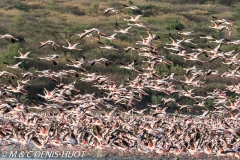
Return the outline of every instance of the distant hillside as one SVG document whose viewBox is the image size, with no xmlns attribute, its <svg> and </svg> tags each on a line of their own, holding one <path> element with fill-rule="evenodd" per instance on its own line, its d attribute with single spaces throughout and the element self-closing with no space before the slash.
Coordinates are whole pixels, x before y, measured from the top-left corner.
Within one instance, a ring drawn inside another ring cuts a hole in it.
<svg viewBox="0 0 240 160">
<path fill-rule="evenodd" d="M 131 46 L 140 47 L 135 43 L 142 40 L 141 37 L 148 37 L 147 29 L 134 26 L 129 31 L 135 35 L 129 35 L 117 34 L 115 41 L 108 40 L 103 38 L 98 40 L 105 44 L 112 45 L 120 50 L 110 50 L 98 48 L 100 45 L 95 38 L 99 38 L 93 33 L 94 38 L 85 37 L 80 39 L 78 35 L 82 33 L 87 29 L 96 28 L 108 36 L 113 34 L 116 29 L 116 23 L 121 27 L 126 28 L 130 26 L 124 19 L 129 19 L 131 15 L 142 15 L 140 19 L 144 23 L 151 33 L 157 34 L 161 39 L 155 41 L 157 53 L 174 63 L 170 65 L 160 63 L 156 65 L 157 74 L 160 77 L 168 76 L 172 73 L 178 73 L 178 80 L 185 80 L 184 75 L 186 74 L 184 68 L 188 68 L 196 65 L 197 68 L 206 72 L 210 69 L 217 69 L 222 75 L 225 71 L 236 69 L 236 66 L 222 65 L 223 59 L 217 59 L 210 63 L 208 63 L 210 57 L 200 56 L 206 63 L 191 61 L 186 61 L 181 57 L 169 53 L 172 52 L 164 48 L 167 43 L 171 43 L 169 32 L 173 38 L 182 39 L 177 33 L 176 27 L 186 31 L 194 31 L 193 42 L 198 45 L 185 44 L 184 46 L 188 52 L 192 51 L 193 47 L 207 49 L 217 47 L 217 44 L 205 39 L 199 38 L 199 35 L 212 35 L 218 39 L 238 40 L 240 35 L 239 29 L 240 25 L 240 9 L 238 0 L 220 0 L 216 1 L 212 0 L 208 1 L 202 0 L 193 1 L 189 0 L 141 0 L 137 1 L 113 0 L 93 0 L 90 2 L 87 0 L 47 0 L 43 1 L 29 0 L 12 0 L 14 1 L 3 0 L 1 4 L 0 15 L 0 34 L 3 35 L 7 33 L 19 38 L 19 42 L 12 43 L 7 39 L 1 39 L 0 52 L 0 71 L 5 70 L 22 77 L 22 73 L 29 71 L 35 74 L 39 71 L 50 69 L 56 72 L 73 68 L 65 66 L 69 62 L 65 59 L 81 59 L 84 55 L 86 62 L 103 57 L 115 62 L 109 66 L 99 65 L 95 65 L 91 67 L 89 62 L 82 66 L 90 73 L 94 72 L 105 74 L 119 85 L 127 83 L 127 78 L 134 79 L 139 73 L 119 68 L 120 63 L 126 64 L 135 60 L 137 61 L 137 69 L 147 68 L 147 63 L 142 62 L 149 59 L 139 56 L 138 52 L 134 51 L 125 52 L 124 48 Z M 42 93 L 44 87 L 50 90 L 61 82 L 68 83 L 75 81 L 76 77 L 69 77 L 67 78 L 56 78 L 57 82 L 47 78 L 36 78 L 32 79 L 30 88 L 27 89 L 29 92 L 27 96 L 21 96 L 22 100 L 32 99 L 37 100 L 43 100 L 35 94 Z M 240 79 L 228 78 L 221 78 L 212 75 L 207 77 L 198 78 L 205 81 L 205 86 L 197 88 L 194 92 L 201 95 L 205 92 L 210 92 L 217 88 L 224 89 L 226 85 L 238 84 Z M 226 31 L 220 31 L 209 28 L 209 26 L 213 26 L 212 20 L 212 16 L 222 19 L 227 19 L 234 22 L 236 27 L 232 30 L 231 35 Z M 40 43 L 47 40 L 52 40 L 61 46 L 67 46 L 66 39 L 73 43 L 80 43 L 79 47 L 81 51 L 78 50 L 70 51 L 61 47 L 57 47 L 55 52 L 50 45 L 39 49 Z M 3 62 L 14 64 L 21 61 L 13 57 L 19 56 L 18 49 L 25 53 L 31 51 L 30 57 L 35 60 L 25 60 L 21 65 L 22 71 L 7 68 Z M 103 91 L 99 90 L 90 83 L 80 81 L 81 73 L 77 83 L 77 88 L 81 90 L 81 93 L 91 93 L 96 92 L 96 95 L 101 96 Z M 165 94 L 153 91 L 148 91 L 149 96 L 143 96 L 140 106 L 146 106 L 146 102 L 156 103 L 160 103 Z M 54 54 L 58 54 L 57 65 L 38 58 L 48 56 Z M 231 44 L 221 46 L 221 50 L 225 52 L 239 49 L 238 45 Z M 110 7 L 114 7 L 122 12 L 119 16 L 112 12 L 104 15 L 104 10 Z M 122 5 L 135 5 L 145 12 L 135 10 L 127 9 Z M 9 79 L 1 77 L 1 83 L 9 85 Z M 186 103 L 190 100 L 183 98 L 178 102 Z M 177 82 L 177 88 L 181 90 L 182 84 Z M 236 94 L 229 93 L 234 100 Z M 15 78 L 10 80 L 16 85 Z M 77 69 L 80 74 L 83 70 Z M 187 85 L 187 89 L 192 88 Z"/>
</svg>

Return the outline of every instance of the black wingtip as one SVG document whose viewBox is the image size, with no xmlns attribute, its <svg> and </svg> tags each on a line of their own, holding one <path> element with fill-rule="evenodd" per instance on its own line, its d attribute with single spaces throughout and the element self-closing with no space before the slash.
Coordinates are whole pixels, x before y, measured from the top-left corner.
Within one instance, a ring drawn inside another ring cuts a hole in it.
<svg viewBox="0 0 240 160">
<path fill-rule="evenodd" d="M 98 43 L 103 45 L 105 44 L 99 41 L 98 42 Z"/>
<path fill-rule="evenodd" d="M 68 59 L 66 59 L 67 61 L 72 63 L 72 61 Z"/>
<path fill-rule="evenodd" d="M 79 77 L 79 74 L 76 72 L 74 73 L 75 77 Z"/>
<path fill-rule="evenodd" d="M 89 65 L 92 66 L 96 63 L 94 62 Z"/>
<path fill-rule="evenodd" d="M 213 19 L 219 19 L 215 16 L 212 16 Z"/>
<path fill-rule="evenodd" d="M 211 46 L 207 45 L 208 48 L 213 49 Z"/>
<path fill-rule="evenodd" d="M 55 65 L 59 64 L 57 62 L 53 60 L 53 64 Z"/>
</svg>

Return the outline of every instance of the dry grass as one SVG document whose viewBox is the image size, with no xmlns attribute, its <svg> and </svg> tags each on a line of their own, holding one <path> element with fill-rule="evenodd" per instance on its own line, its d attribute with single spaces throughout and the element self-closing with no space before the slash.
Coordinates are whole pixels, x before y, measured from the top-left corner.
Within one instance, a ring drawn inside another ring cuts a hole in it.
<svg viewBox="0 0 240 160">
<path fill-rule="evenodd" d="M 25 12 L 15 9 L 8 10 L 0 9 L 0 14 L 1 14 L 8 17 L 12 17 L 20 15 L 24 13 Z"/>
</svg>

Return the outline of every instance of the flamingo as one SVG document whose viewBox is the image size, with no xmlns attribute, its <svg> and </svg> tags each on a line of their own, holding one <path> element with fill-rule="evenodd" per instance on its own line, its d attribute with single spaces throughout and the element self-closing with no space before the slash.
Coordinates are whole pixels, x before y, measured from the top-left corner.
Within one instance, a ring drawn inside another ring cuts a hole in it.
<svg viewBox="0 0 240 160">
<path fill-rule="evenodd" d="M 131 16 L 131 18 L 129 19 L 123 19 L 123 20 L 132 22 L 136 22 L 140 20 L 138 19 L 143 15 L 138 15 L 136 16 Z"/>
<path fill-rule="evenodd" d="M 55 42 L 51 40 L 46 40 L 48 41 L 40 42 L 41 45 L 38 47 L 39 49 L 48 44 L 51 44 L 52 45 L 52 49 L 55 51 L 56 50 L 55 46 L 56 46 L 60 47 L 61 46 L 55 43 Z"/>
<path fill-rule="evenodd" d="M 84 71 L 86 71 L 86 69 L 81 66 L 85 63 L 85 56 L 82 56 L 84 57 L 80 60 L 72 61 L 67 59 L 68 63 L 69 62 L 73 64 L 67 64 L 67 66 L 70 66 L 81 69 Z"/>
<path fill-rule="evenodd" d="M 145 12 L 139 8 L 140 7 L 134 6 L 122 5 L 126 8 L 128 8 L 133 10 L 137 10 L 143 12 Z"/>
<path fill-rule="evenodd" d="M 221 31 L 228 28 L 227 26 L 223 25 L 221 25 L 221 23 L 214 22 L 215 25 L 213 26 L 209 26 L 209 28 L 211 28 L 216 29 Z"/>
<path fill-rule="evenodd" d="M 79 48 L 76 48 L 78 44 L 79 45 L 81 43 L 76 43 L 73 45 L 67 40 L 65 41 L 68 43 L 68 47 L 64 46 L 61 47 L 71 50 L 83 50 Z"/>
<path fill-rule="evenodd" d="M 104 45 L 106 46 L 100 46 L 100 48 L 103 48 L 113 50 L 118 50 L 120 49 L 113 47 L 115 46 Z M 103 45 L 105 44 L 99 41 L 98 42 L 99 44 Z"/>
<path fill-rule="evenodd" d="M 212 35 L 205 35 L 201 34 L 200 36 L 199 34 L 199 38 L 213 40 L 211 39 L 216 39 L 216 37 Z"/>
<path fill-rule="evenodd" d="M 5 38 L 9 39 L 10 43 L 11 42 L 19 41 L 19 39 L 9 34 L 4 34 L 6 35 L 0 35 L 0 39 L 4 39 Z"/>
<path fill-rule="evenodd" d="M 126 67 L 123 63 L 120 67 L 121 68 L 123 68 L 135 71 L 139 73 L 143 73 L 141 72 L 143 71 L 135 69 L 135 67 L 134 67 L 136 64 L 136 60 L 135 60 L 131 63 L 129 63 Z"/>
<path fill-rule="evenodd" d="M 29 58 L 28 55 L 32 52 L 30 51 L 24 54 L 19 50 L 17 51 L 20 53 L 20 57 L 13 56 L 15 57 L 13 58 L 26 59 L 32 59 L 34 58 Z"/>
<path fill-rule="evenodd" d="M 90 28 L 92 29 L 84 30 L 86 31 L 80 34 L 76 34 L 80 37 L 80 39 L 92 33 L 93 32 L 97 32 L 98 36 L 102 35 L 106 35 L 102 33 L 99 29 L 95 28 Z M 99 37 L 99 39 L 100 39 L 100 38 Z"/>
<path fill-rule="evenodd" d="M 222 23 L 232 26 L 234 26 L 234 22 L 231 21 L 226 19 L 219 19 L 215 16 L 212 16 L 213 20 L 210 22 L 212 22 L 216 23 L 214 22 L 218 23 Z"/>
<path fill-rule="evenodd" d="M 104 38 L 110 40 L 116 40 L 115 35 L 116 37 L 117 33 L 115 33 L 110 36 L 101 36 Z"/>
<path fill-rule="evenodd" d="M 41 57 L 38 59 L 45 60 L 53 62 L 54 65 L 57 65 L 58 63 L 59 62 L 54 59 L 61 57 L 57 54 L 54 54 L 48 57 Z"/>
<path fill-rule="evenodd" d="M 110 65 L 107 63 L 115 63 L 105 58 L 101 58 L 99 59 L 95 59 L 91 61 L 91 66 L 92 66 L 97 63 L 104 62 L 105 66 L 106 66 Z"/>
<path fill-rule="evenodd" d="M 113 12 L 117 14 L 118 15 L 118 19 L 119 19 L 119 15 L 122 14 L 118 9 L 114 8 L 108 8 L 104 10 L 104 15 L 108 14 L 109 12 Z"/>
<path fill-rule="evenodd" d="M 172 36 L 170 32 L 169 34 L 169 38 L 172 40 L 172 44 L 165 44 L 169 46 L 170 45 L 171 46 L 178 47 L 179 49 L 179 47 L 184 49 L 185 48 L 181 46 L 181 43 L 185 40 L 180 41 L 176 41 Z"/>
<path fill-rule="evenodd" d="M 128 25 L 135 26 L 147 29 L 147 30 L 151 30 L 148 28 L 147 27 L 147 26 L 142 23 L 128 23 Z"/>
<path fill-rule="evenodd" d="M 4 62 L 2 63 L 7 64 L 8 69 L 9 68 L 16 69 L 24 70 L 19 67 L 19 65 L 24 61 L 20 61 L 20 62 L 14 65 L 9 65 L 8 63 Z"/>
<path fill-rule="evenodd" d="M 129 47 L 124 48 L 124 49 L 126 53 L 130 51 L 131 50 L 136 50 L 140 48 L 134 47 L 129 46 Z"/>
<path fill-rule="evenodd" d="M 125 29 L 121 28 L 118 24 L 117 22 L 116 24 L 116 28 L 120 30 L 114 30 L 114 32 L 116 32 L 126 34 L 134 35 L 134 34 L 129 32 L 128 30 L 132 28 L 133 26 L 128 27 Z"/>
</svg>

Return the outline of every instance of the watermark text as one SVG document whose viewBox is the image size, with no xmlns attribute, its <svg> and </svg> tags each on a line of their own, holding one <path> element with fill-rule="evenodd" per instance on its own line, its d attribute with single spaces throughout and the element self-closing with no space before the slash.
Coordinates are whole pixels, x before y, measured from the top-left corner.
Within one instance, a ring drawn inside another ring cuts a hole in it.
<svg viewBox="0 0 240 160">
<path fill-rule="evenodd" d="M 84 157 L 85 151 L 56 151 L 52 150 L 54 151 L 1 151 L 0 153 L 0 157 L 9 158 L 77 158 Z"/>
</svg>

